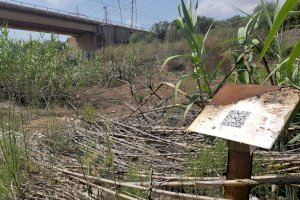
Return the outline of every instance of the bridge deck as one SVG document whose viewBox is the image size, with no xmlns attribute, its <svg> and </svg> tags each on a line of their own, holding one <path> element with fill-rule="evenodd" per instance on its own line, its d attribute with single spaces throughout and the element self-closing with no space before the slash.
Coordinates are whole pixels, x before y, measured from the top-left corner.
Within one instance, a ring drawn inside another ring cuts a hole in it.
<svg viewBox="0 0 300 200">
<path fill-rule="evenodd" d="M 100 48 L 100 47 L 115 44 L 127 43 L 130 37 L 133 32 L 146 32 L 135 28 L 112 24 L 105 23 L 95 20 L 82 17 L 78 14 L 77 16 L 72 13 L 64 12 L 60 11 L 56 12 L 39 8 L 31 5 L 31 7 L 25 6 L 21 2 L 21 5 L 17 5 L 13 3 L 4 2 L 0 0 L 0 25 L 8 25 L 9 28 L 46 32 L 52 33 L 63 34 L 74 36 L 70 41 L 81 48 L 88 50 Z M 8 0 L 14 2 L 16 0 Z"/>
<path fill-rule="evenodd" d="M 104 23 L 95 19 L 90 19 L 81 15 L 77 14 L 77 17 L 75 13 L 70 13 L 58 10 L 55 12 L 47 8 L 41 9 L 40 8 L 30 4 L 28 4 L 34 7 L 31 7 L 0 1 L 0 22 L 2 25 L 7 23 L 11 28 L 30 30 L 36 31 L 51 32 L 62 34 L 75 35 L 79 35 L 85 32 L 96 32 L 98 26 L 111 26 L 129 30 L 138 31 L 142 31 L 134 28 L 113 24 Z"/>
</svg>

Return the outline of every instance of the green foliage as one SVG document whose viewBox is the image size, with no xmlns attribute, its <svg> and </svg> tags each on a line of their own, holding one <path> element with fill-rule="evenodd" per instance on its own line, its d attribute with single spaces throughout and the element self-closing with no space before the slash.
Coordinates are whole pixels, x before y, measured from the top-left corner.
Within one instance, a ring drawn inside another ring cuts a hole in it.
<svg viewBox="0 0 300 200">
<path fill-rule="evenodd" d="M 289 144 L 293 144 L 300 141 L 300 133 L 298 133 L 290 142 L 289 140 Z"/>
<path fill-rule="evenodd" d="M 94 107 L 90 105 L 84 105 L 82 113 L 83 113 L 83 119 L 88 122 L 91 123 L 96 122 L 97 117 L 97 113 Z"/>
<path fill-rule="evenodd" d="M 91 150 L 87 150 L 84 154 L 84 155 L 79 158 L 80 163 L 82 166 L 81 165 L 82 169 L 82 170 L 85 175 L 92 175 L 92 171 L 93 167 L 97 161 L 99 157 L 99 156 L 98 152 L 94 151 L 95 152 L 91 152 Z"/>
<path fill-rule="evenodd" d="M 299 40 L 293 48 L 289 56 L 288 48 L 286 48 L 283 42 L 280 38 L 279 31 L 284 21 L 292 9 L 296 6 L 297 0 L 291 0 L 285 2 L 281 9 L 279 9 L 279 5 L 276 6 L 276 10 L 274 11 L 276 14 L 273 21 L 267 11 L 266 6 L 264 12 L 268 17 L 269 21 L 270 31 L 263 47 L 262 53 L 260 54 L 258 62 L 260 62 L 263 58 L 263 56 L 272 54 L 275 55 L 275 63 L 272 71 L 269 77 L 274 75 L 277 84 L 282 85 L 291 85 L 299 88 L 299 59 L 298 59 L 300 51 Z M 264 1 L 261 2 L 264 4 Z"/>
<path fill-rule="evenodd" d="M 157 23 L 156 23 L 152 26 L 151 30 L 155 35 L 155 37 L 161 41 L 164 41 L 166 34 L 170 25 L 169 22 L 165 21 L 161 21 Z"/>
<path fill-rule="evenodd" d="M 0 127 L 2 131 L 8 131 L 12 129 L 14 129 L 16 131 L 20 131 L 20 129 L 21 117 L 13 113 L 13 109 L 6 109 L 2 108 L 1 110 L 0 108 Z"/>
<path fill-rule="evenodd" d="M 114 152 L 112 150 L 113 141 L 111 139 L 109 135 L 110 127 L 109 122 L 107 122 L 104 124 L 105 140 L 105 145 L 104 143 L 105 149 L 105 154 L 103 160 L 103 166 L 105 170 L 110 171 L 114 171 L 115 169 L 115 159 Z"/>
<path fill-rule="evenodd" d="M 300 49 L 299 42 L 295 45 L 289 56 L 285 45 L 281 38 L 279 31 L 285 19 L 296 4 L 296 0 L 292 0 L 286 1 L 282 7 L 280 8 L 279 4 L 267 4 L 262 0 L 261 1 L 261 5 L 256 8 L 258 12 L 251 16 L 249 21 L 246 26 L 240 27 L 238 31 L 238 37 L 239 49 L 233 51 L 233 55 L 235 66 L 235 73 L 239 82 L 246 84 L 263 84 L 270 80 L 270 83 L 274 85 L 292 85 L 298 88 L 299 84 L 299 53 Z M 261 31 L 259 28 L 263 23 L 267 23 L 267 26 L 263 25 L 268 28 L 269 26 L 269 32 L 267 38 L 261 37 Z M 262 62 L 265 69 L 264 71 L 261 70 L 260 63 Z M 268 58 L 272 59 L 271 65 L 268 61 Z M 258 61 L 255 60 L 258 56 Z M 262 21 L 263 18 L 266 21 Z"/>
<path fill-rule="evenodd" d="M 286 29 L 299 28 L 300 22 L 300 1 L 298 1 L 296 5 L 293 10 L 293 11 L 289 12 L 291 13 L 289 14 L 284 22 L 284 28 Z"/>
<path fill-rule="evenodd" d="M 262 13 L 260 21 L 258 25 L 258 29 L 262 31 L 267 31 L 269 26 L 268 17 L 265 13 L 264 15 L 265 9 L 269 15 L 272 20 L 274 17 L 275 12 L 274 11 L 276 8 L 276 3 L 272 2 L 266 2 L 265 5 L 261 4 L 260 4 L 254 8 L 254 13 Z"/>
<path fill-rule="evenodd" d="M 214 28 L 214 26 L 212 27 L 210 26 L 214 23 L 214 19 L 203 16 L 198 16 L 196 28 L 197 32 L 201 34 L 204 34 L 209 31 L 210 28 Z"/>
<path fill-rule="evenodd" d="M 188 9 L 183 1 L 181 1 L 181 6 L 179 7 L 180 13 L 183 13 L 183 16 L 182 16 L 176 20 L 176 24 L 183 33 L 188 42 L 192 52 L 191 54 L 174 56 L 167 59 L 164 65 L 171 60 L 178 57 L 186 57 L 190 58 L 194 66 L 194 71 L 192 74 L 186 75 L 177 83 L 177 88 L 179 88 L 181 81 L 185 79 L 190 76 L 194 78 L 197 82 L 198 87 L 199 91 L 207 93 L 211 98 L 212 94 L 211 88 L 209 87 L 208 76 L 206 71 L 203 65 L 202 58 L 204 51 L 204 45 L 205 39 L 200 34 L 196 33 L 197 18 L 196 9 L 194 9 L 191 0 Z"/>
<path fill-rule="evenodd" d="M 227 154 L 225 141 L 224 141 L 217 139 L 210 148 L 201 146 L 200 144 L 199 149 L 199 151 L 194 153 L 188 154 L 186 160 L 187 160 L 185 168 L 185 173 L 189 176 L 195 177 L 199 177 L 213 174 L 216 172 L 221 173 L 225 171 L 226 164 L 227 160 Z"/>
<path fill-rule="evenodd" d="M 247 84 L 252 83 L 252 84 L 256 83 L 255 79 L 254 78 L 254 70 L 256 66 L 254 60 L 254 51 L 257 46 L 260 43 L 259 40 L 254 37 L 254 32 L 257 30 L 259 22 L 260 17 L 260 13 L 255 13 L 248 22 L 245 27 L 243 27 L 239 28 L 238 32 L 238 36 L 239 50 L 233 51 L 233 57 L 235 65 L 236 74 L 238 79 L 240 83 Z"/>
<path fill-rule="evenodd" d="M 298 59 L 300 54 L 300 39 L 294 47 L 288 59 L 286 64 L 284 64 L 284 67 L 286 71 L 286 75 L 288 80 L 289 80 L 290 84 L 300 89 L 300 68 L 299 70 L 300 64 L 300 60 Z"/>
<path fill-rule="evenodd" d="M 268 18 L 270 29 L 269 33 L 267 37 L 261 53 L 259 57 L 258 62 L 259 63 L 261 62 L 264 56 L 267 52 L 274 39 L 277 36 L 278 32 L 278 31 L 286 18 L 291 10 L 296 6 L 297 0 L 286 0 L 284 4 L 277 14 L 277 12 L 276 10 L 273 12 L 276 12 L 276 15 L 274 15 L 274 22 L 272 23 L 270 19 L 271 18 L 268 12 L 267 8 L 265 8 L 265 12 Z M 263 0 L 261 0 L 262 4 L 265 5 Z M 277 5 L 276 8 L 277 9 Z"/>
<path fill-rule="evenodd" d="M 47 123 L 47 138 L 48 144 L 53 154 L 57 155 L 61 155 L 65 153 L 74 152 L 75 150 L 74 146 L 73 146 L 71 141 L 66 137 L 65 136 L 65 128 L 59 124 L 59 123 L 55 117 L 51 117 Z"/>
<path fill-rule="evenodd" d="M 289 140 L 289 144 L 293 144 L 299 142 L 300 142 L 300 132 L 298 131 L 292 135 L 294 136 L 293 138 L 290 142 Z M 295 123 L 296 123 L 296 124 L 300 122 L 300 112 L 298 112 L 295 116 L 293 121 L 292 124 Z"/>
<path fill-rule="evenodd" d="M 24 41 L 16 41 L 9 39 L 7 29 L 3 27 L 0 37 L 0 60 L 1 64 L 0 69 L 0 89 L 2 97 L 16 100 L 22 103 L 29 104 L 40 105 L 44 106 L 55 101 L 63 102 L 73 99 L 76 91 L 81 87 L 97 83 L 101 76 L 101 66 L 100 57 L 95 56 L 90 60 L 85 59 L 82 53 L 78 51 L 74 51 L 57 41 L 56 37 L 52 36 L 50 41 L 44 42 L 34 40 Z"/>
<path fill-rule="evenodd" d="M 292 187 L 288 185 L 286 185 L 285 188 L 286 192 L 285 190 L 286 195 L 286 199 L 291 200 L 299 200 L 299 189 L 294 187 Z"/>
<path fill-rule="evenodd" d="M 132 81 L 139 75 L 147 71 L 147 66 L 146 68 L 144 61 L 150 58 L 143 57 L 145 52 L 148 49 L 143 49 L 146 44 L 138 43 L 131 43 L 131 44 L 108 48 L 103 52 L 101 52 L 104 56 L 106 68 L 110 73 L 106 75 L 109 77 L 109 81 L 117 81 L 115 80 L 126 82 L 132 84 Z M 107 80 L 106 83 L 107 85 Z"/>
<path fill-rule="evenodd" d="M 5 134 L 2 134 L 2 138 L 0 141 L 1 154 L 0 159 L 1 162 L 0 167 L 1 167 L 0 172 L 0 198 L 3 199 L 13 199 L 14 194 L 15 195 L 13 190 L 14 188 L 18 190 L 20 186 L 20 150 L 15 137 L 14 133 L 9 133 Z"/>
<path fill-rule="evenodd" d="M 145 180 L 142 180 L 139 176 L 138 172 L 140 172 L 135 168 L 130 167 L 126 179 L 127 182 L 141 182 Z M 125 186 L 125 188 L 121 190 L 124 191 L 126 193 L 128 193 L 137 197 L 143 198 L 143 199 L 147 197 L 147 192 L 146 192 L 139 190 L 130 188 L 126 188 Z"/>
<path fill-rule="evenodd" d="M 14 115 L 11 111 L 1 110 L 1 116 L 0 153 L 0 199 L 14 199 L 19 191 L 21 182 L 21 157 L 22 157 L 21 153 L 20 144 L 18 140 L 16 134 L 18 130 L 20 121 L 19 122 L 19 118 Z M 2 122 L 7 121 L 4 123 Z"/>
<path fill-rule="evenodd" d="M 262 51 L 259 57 L 258 62 L 259 64 L 267 52 L 275 37 L 276 38 L 278 34 L 278 31 L 291 10 L 296 6 L 297 1 L 293 0 L 287 0 L 283 5 L 279 12 L 278 11 L 277 15 L 274 15 L 274 21 L 272 24 L 271 18 L 266 7 L 267 6 L 263 6 L 265 7 L 265 11 L 264 9 L 265 14 L 269 20 L 268 19 L 269 22 L 270 30 Z M 261 1 L 263 5 L 265 5 L 264 1 L 262 0 Z"/>
<path fill-rule="evenodd" d="M 136 32 L 134 33 L 130 36 L 129 41 L 131 43 L 136 43 L 140 42 L 149 43 L 153 42 L 155 39 L 155 34 L 153 33 L 146 33 L 140 32 Z"/>
<path fill-rule="evenodd" d="M 188 7 L 183 0 L 181 0 L 181 3 L 179 7 L 179 11 L 180 17 L 176 21 L 177 26 L 184 36 L 187 41 L 191 51 L 191 53 L 183 55 L 177 55 L 167 58 L 163 66 L 164 67 L 167 63 L 173 59 L 182 57 L 189 58 L 194 67 L 193 71 L 189 74 L 182 76 L 176 86 L 175 93 L 175 100 L 177 97 L 177 90 L 180 88 L 182 81 L 188 78 L 192 78 L 196 82 L 199 91 L 191 96 L 190 101 L 188 104 L 185 114 L 186 115 L 187 113 L 198 100 L 203 100 L 206 98 L 211 98 L 218 89 L 223 85 L 227 78 L 226 76 L 214 90 L 211 84 L 214 80 L 219 69 L 218 67 L 207 69 L 204 65 L 203 59 L 205 52 L 205 43 L 208 36 L 209 32 L 213 25 L 211 24 L 207 33 L 203 36 L 197 32 L 198 17 L 197 10 L 197 3 L 194 7 L 192 0 L 189 1 Z"/>
<path fill-rule="evenodd" d="M 183 36 L 181 32 L 177 27 L 175 23 L 171 23 L 168 29 L 165 37 L 165 41 L 168 42 L 174 42 L 179 41 L 183 39 Z"/>
<path fill-rule="evenodd" d="M 172 42 L 178 41 L 184 38 L 182 32 L 177 25 L 176 20 L 170 23 L 166 21 L 162 21 L 153 25 L 151 29 L 152 33 L 154 33 L 154 37 L 161 41 Z M 211 27 L 214 21 L 212 18 L 210 18 L 203 16 L 197 16 L 197 23 L 195 26 L 195 32 L 199 33 L 204 35 Z"/>
<path fill-rule="evenodd" d="M 245 20 L 245 18 L 239 15 L 236 15 L 226 20 L 226 22 L 231 24 L 235 26 L 235 24 L 243 20 L 244 18 Z"/>
</svg>

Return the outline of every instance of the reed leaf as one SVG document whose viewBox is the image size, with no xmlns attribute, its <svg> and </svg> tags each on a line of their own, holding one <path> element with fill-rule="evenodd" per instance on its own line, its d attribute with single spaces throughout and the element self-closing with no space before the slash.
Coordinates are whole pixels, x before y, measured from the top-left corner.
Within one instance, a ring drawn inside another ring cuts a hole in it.
<svg viewBox="0 0 300 200">
<path fill-rule="evenodd" d="M 282 7 L 278 13 L 276 18 L 270 30 L 263 48 L 261 53 L 258 59 L 258 63 L 260 63 L 267 52 L 275 37 L 280 27 L 283 23 L 290 11 L 296 6 L 297 2 L 297 0 L 286 0 Z"/>
</svg>

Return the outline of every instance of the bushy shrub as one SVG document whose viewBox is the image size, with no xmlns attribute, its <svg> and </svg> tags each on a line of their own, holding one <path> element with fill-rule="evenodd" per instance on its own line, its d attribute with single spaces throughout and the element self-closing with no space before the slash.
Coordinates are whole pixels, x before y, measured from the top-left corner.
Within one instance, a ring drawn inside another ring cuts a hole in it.
<svg viewBox="0 0 300 200">
<path fill-rule="evenodd" d="M 150 43 L 154 41 L 156 39 L 154 33 L 150 33 L 136 32 L 134 33 L 130 36 L 129 41 L 131 43 L 136 43 L 140 42 L 145 43 Z"/>
<path fill-rule="evenodd" d="M 158 40 L 163 41 L 165 40 L 165 37 L 168 30 L 170 26 L 170 23 L 167 21 L 161 21 L 159 22 L 154 24 L 151 28 L 151 32 L 154 33 L 155 36 Z"/>
</svg>

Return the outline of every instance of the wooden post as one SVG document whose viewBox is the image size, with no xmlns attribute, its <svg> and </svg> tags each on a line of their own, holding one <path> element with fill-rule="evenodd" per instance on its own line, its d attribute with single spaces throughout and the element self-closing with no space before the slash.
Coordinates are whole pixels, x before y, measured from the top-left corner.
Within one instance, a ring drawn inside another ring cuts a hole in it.
<svg viewBox="0 0 300 200">
<path fill-rule="evenodd" d="M 250 146 L 248 145 L 230 141 L 228 143 L 229 152 L 228 150 L 228 157 L 227 176 L 227 180 L 242 179 L 251 179 L 252 171 L 252 160 L 253 156 L 251 151 L 250 153 Z M 240 187 L 227 187 L 225 188 L 225 192 L 226 198 L 234 200 L 249 200 L 250 188 L 249 186 L 242 186 Z"/>
</svg>

